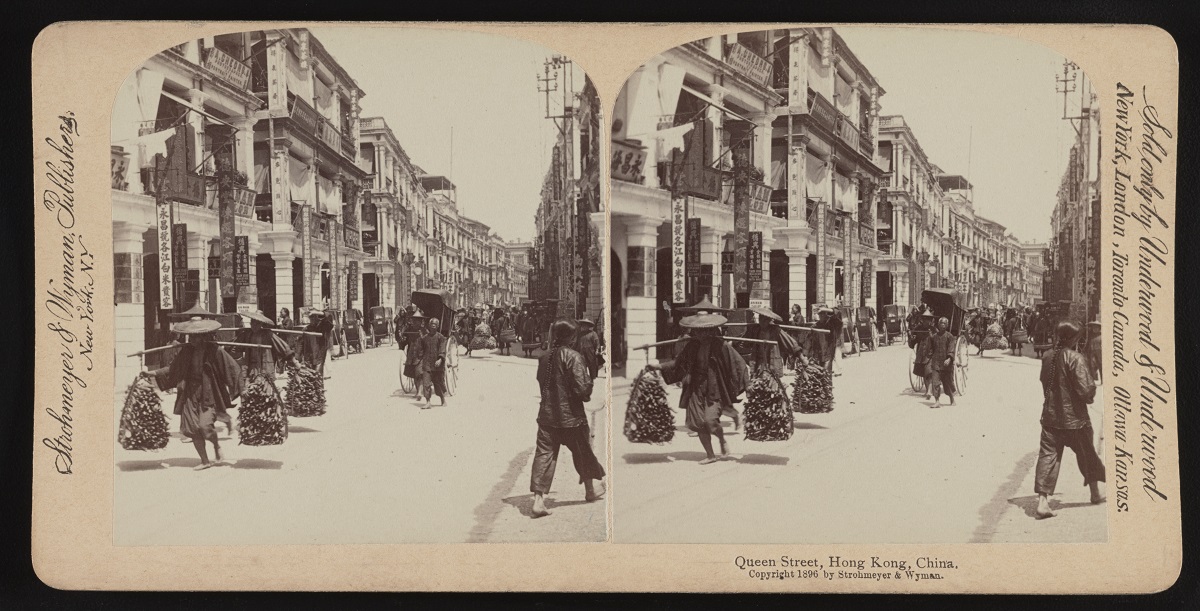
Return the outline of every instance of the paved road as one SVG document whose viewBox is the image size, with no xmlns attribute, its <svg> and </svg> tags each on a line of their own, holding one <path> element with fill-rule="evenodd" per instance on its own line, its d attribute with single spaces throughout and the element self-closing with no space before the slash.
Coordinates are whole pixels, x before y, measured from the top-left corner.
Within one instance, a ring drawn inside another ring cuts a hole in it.
<svg viewBox="0 0 1200 611">
<path fill-rule="evenodd" d="M 795 435 L 787 442 L 753 442 L 731 436 L 731 451 L 742 459 L 703 466 L 696 464 L 704 456 L 698 439 L 685 434 L 682 411 L 675 411 L 680 431 L 672 442 L 662 446 L 629 443 L 620 433 L 614 437 L 614 541 L 619 542 L 796 543 L 926 543 L 1104 541 L 1106 534 L 1106 505 L 1092 506 L 1070 449 L 1065 451 L 1058 487 L 1059 517 L 1047 520 L 1032 519 L 1035 498 L 1032 477 L 1040 431 L 1041 393 L 1036 359 L 992 352 L 970 360 L 967 394 L 954 406 L 937 409 L 910 390 L 906 374 L 908 349 L 899 344 L 844 360 L 845 374 L 835 378 L 835 410 L 826 414 L 796 414 Z M 629 393 L 618 378 L 613 398 L 614 428 L 620 430 Z M 677 405 L 679 390 L 670 388 L 671 405 Z"/>
<path fill-rule="evenodd" d="M 400 390 L 397 373 L 400 351 L 385 346 L 327 364 L 328 414 L 314 418 L 292 418 L 288 442 L 274 447 L 238 446 L 235 438 L 222 440 L 232 464 L 197 472 L 190 469 L 199 462 L 192 447 L 175 433 L 168 447 L 160 452 L 134 452 L 116 448 L 115 540 L 118 545 L 174 544 L 179 545 L 593 541 L 606 539 L 606 502 L 585 503 L 567 450 L 563 448 L 548 505 L 553 515 L 535 520 L 528 517 L 532 500 L 528 488 L 536 429 L 537 393 L 535 360 L 483 352 L 461 360 L 458 392 L 449 406 L 423 410 Z M 594 444 L 599 458 L 606 462 L 607 431 L 600 425 Z M 599 378 L 596 398 L 602 398 L 605 378 Z M 166 395 L 163 403 L 169 411 L 175 397 Z M 603 424 L 607 412 L 600 410 L 593 415 Z M 178 417 L 171 417 L 172 431 L 178 431 Z"/>
</svg>

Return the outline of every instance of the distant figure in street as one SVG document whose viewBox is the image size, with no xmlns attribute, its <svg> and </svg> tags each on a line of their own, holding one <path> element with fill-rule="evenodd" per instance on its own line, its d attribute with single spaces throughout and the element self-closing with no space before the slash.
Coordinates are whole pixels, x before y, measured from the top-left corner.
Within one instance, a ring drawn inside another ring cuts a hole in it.
<svg viewBox="0 0 1200 611">
<path fill-rule="evenodd" d="M 511 355 L 510 348 L 512 342 L 516 341 L 516 335 L 512 325 L 512 322 L 506 310 L 502 308 L 497 310 L 493 331 L 496 335 L 497 345 L 501 355 Z"/>
<path fill-rule="evenodd" d="M 310 321 L 304 330 L 310 332 L 319 333 L 319 336 L 305 335 L 302 353 L 302 359 L 308 367 L 314 370 L 324 378 L 324 368 L 332 338 L 333 326 L 332 319 L 323 312 L 314 310 L 310 315 Z"/>
<path fill-rule="evenodd" d="M 1056 515 L 1050 508 L 1049 501 L 1055 490 L 1064 447 L 1070 447 L 1075 454 L 1086 485 L 1090 487 L 1092 504 L 1105 501 L 1099 489 L 1099 482 L 1106 481 L 1104 464 L 1093 446 L 1093 432 L 1087 406 L 1094 401 L 1096 387 L 1088 370 L 1087 358 L 1072 348 L 1078 340 L 1082 328 L 1075 321 L 1067 320 L 1059 323 L 1055 329 L 1056 345 L 1043 359 L 1040 377 L 1045 398 L 1040 422 L 1042 427 L 1039 456 L 1036 469 L 1035 493 L 1039 496 L 1036 514 L 1039 519 Z"/>
<path fill-rule="evenodd" d="M 936 331 L 932 333 L 926 338 L 928 359 L 927 374 L 927 389 L 926 400 L 933 394 L 934 404 L 930 407 L 935 408 L 940 407 L 940 397 L 944 385 L 951 406 L 955 405 L 954 395 L 955 391 L 953 376 L 954 368 L 954 347 L 957 340 L 956 336 L 949 332 L 949 320 L 945 317 L 940 317 L 937 322 Z"/>
<path fill-rule="evenodd" d="M 842 355 L 843 347 L 843 335 L 844 325 L 840 312 L 828 307 L 822 307 L 818 314 L 818 321 L 814 328 L 825 330 L 826 333 L 815 334 L 814 341 L 820 342 L 821 348 L 821 359 L 827 371 L 833 372 L 834 376 L 840 376 L 842 368 L 839 359 Z"/>
<path fill-rule="evenodd" d="M 1023 325 L 1022 320 L 1015 310 L 1010 309 L 1007 313 L 1003 328 L 1006 337 L 1013 355 L 1020 355 L 1023 348 L 1022 336 L 1026 333 Z"/>
<path fill-rule="evenodd" d="M 215 420 L 227 420 L 232 401 L 240 396 L 243 388 L 243 381 L 239 364 L 215 341 L 214 332 L 222 326 L 215 320 L 194 317 L 188 321 L 176 324 L 173 331 L 191 336 L 192 341 L 182 346 L 170 366 L 138 375 L 154 379 L 161 390 L 178 389 L 173 413 L 180 416 L 180 433 L 191 440 L 202 462 L 193 469 L 202 470 L 214 465 L 209 459 L 205 442 L 213 443 L 216 465 L 224 462 L 215 427 Z"/>
<path fill-rule="evenodd" d="M 585 318 L 578 320 L 579 330 L 573 348 L 583 359 L 590 376 L 593 381 L 598 377 L 600 353 L 600 340 L 595 330 L 595 323 Z"/>
<path fill-rule="evenodd" d="M 706 458 L 700 461 L 701 465 L 711 464 L 722 459 L 731 458 L 720 421 L 721 414 L 734 411 L 733 405 L 746 390 L 749 376 L 746 362 L 721 336 L 718 327 L 727 321 L 724 316 L 713 314 L 698 314 L 682 318 L 680 325 L 690 330 L 690 338 L 674 360 L 658 365 L 649 365 L 651 369 L 661 369 L 666 384 L 681 382 L 683 387 L 679 406 L 686 411 L 686 426 L 696 432 L 706 453 Z M 721 454 L 719 458 L 714 452 L 711 439 L 714 435 L 718 439 Z"/>
<path fill-rule="evenodd" d="M 798 304 L 793 304 L 790 310 L 790 323 L 793 325 L 803 325 L 805 321 L 802 307 Z"/>
<path fill-rule="evenodd" d="M 571 452 L 575 469 L 585 487 L 585 501 L 592 502 L 602 497 L 604 491 L 597 493 L 592 482 L 604 480 L 605 471 L 593 452 L 584 404 L 592 399 L 593 381 L 581 355 L 572 348 L 578 327 L 573 321 L 561 320 L 554 323 L 551 330 L 552 345 L 549 351 L 540 357 L 536 376 L 540 390 L 540 405 L 537 419 L 538 427 L 530 488 L 534 496 L 532 514 L 534 518 L 550 515 L 543 498 L 550 490 L 555 472 L 560 447 L 565 445 Z"/>
<path fill-rule="evenodd" d="M 531 313 L 527 313 L 523 318 L 520 329 L 521 340 L 526 357 L 532 356 L 534 348 L 535 350 L 539 342 L 539 324 L 538 317 Z"/>
<path fill-rule="evenodd" d="M 294 324 L 289 311 L 287 308 L 281 308 L 278 323 L 279 328 L 290 329 Z"/>
<path fill-rule="evenodd" d="M 443 407 L 447 404 L 444 375 L 446 339 L 440 332 L 440 320 L 432 317 L 428 322 L 425 333 L 416 341 L 415 352 L 418 393 L 418 402 L 423 395 L 425 402 L 421 409 L 429 409 L 432 405 L 432 395 L 436 393 L 440 400 Z"/>
<path fill-rule="evenodd" d="M 248 349 L 246 354 L 247 378 L 251 379 L 255 374 L 260 373 L 267 376 L 273 380 L 281 367 L 276 366 L 293 360 L 294 354 L 289 345 L 272 331 L 275 326 L 273 322 L 260 311 L 242 315 L 250 321 L 250 328 L 242 330 L 238 335 L 239 342 L 270 346 L 270 349 L 254 348 Z"/>
</svg>

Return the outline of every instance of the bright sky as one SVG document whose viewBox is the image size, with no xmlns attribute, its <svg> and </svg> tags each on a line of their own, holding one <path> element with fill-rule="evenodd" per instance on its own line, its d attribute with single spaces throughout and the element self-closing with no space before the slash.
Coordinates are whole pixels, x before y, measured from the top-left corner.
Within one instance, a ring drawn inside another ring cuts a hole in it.
<svg viewBox="0 0 1200 611">
<path fill-rule="evenodd" d="M 1056 78 L 1062 75 L 1063 57 L 1050 49 L 1018 39 L 980 33 L 917 29 L 839 26 L 836 30 L 886 91 L 880 99 L 882 115 L 902 114 L 930 160 L 948 173 L 966 175 L 974 186 L 976 212 L 1002 224 L 1021 241 L 1049 239 L 1050 219 L 1060 181 L 1067 164 L 1075 130 L 1063 118 L 1063 95 L 1056 92 Z M 1069 113 L 1078 115 L 1079 91 L 1069 99 Z"/>
<path fill-rule="evenodd" d="M 545 96 L 537 90 L 544 62 L 554 52 L 533 43 L 478 33 L 362 26 L 314 28 L 310 30 L 367 94 L 361 101 L 362 117 L 383 116 L 414 163 L 433 175 L 448 175 L 457 186 L 460 213 L 487 224 L 505 240 L 531 240 L 535 231 L 534 223 L 543 177 L 549 166 L 557 129 L 545 115 Z M 560 114 L 562 96 L 552 97 L 552 113 Z M 575 89 L 583 88 L 583 71 L 575 68 Z"/>
</svg>

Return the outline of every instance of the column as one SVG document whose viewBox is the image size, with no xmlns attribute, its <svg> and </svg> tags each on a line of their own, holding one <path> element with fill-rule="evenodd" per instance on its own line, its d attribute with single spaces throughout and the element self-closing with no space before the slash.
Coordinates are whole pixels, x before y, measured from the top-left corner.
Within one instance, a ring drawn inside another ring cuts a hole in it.
<svg viewBox="0 0 1200 611">
<path fill-rule="evenodd" d="M 253 231 L 248 231 L 250 238 L 248 242 L 248 258 L 250 269 L 250 284 L 238 287 L 237 302 L 237 306 L 239 310 L 248 310 L 252 312 L 259 309 L 257 295 L 256 270 L 256 255 L 261 245 L 256 239 Z"/>
<path fill-rule="evenodd" d="M 809 315 L 810 297 L 816 298 L 807 294 L 807 260 L 808 250 L 800 248 L 789 248 L 784 251 L 789 259 L 788 263 L 789 287 L 788 295 L 789 307 L 789 312 L 792 305 L 800 305 L 807 319 Z"/>
<path fill-rule="evenodd" d="M 247 178 L 250 187 L 255 187 L 256 181 L 254 159 L 254 129 L 257 119 L 250 117 L 240 117 L 233 122 L 235 128 L 236 156 L 238 162 L 236 169 L 244 173 Z"/>
<path fill-rule="evenodd" d="M 712 265 L 712 293 L 708 298 L 715 304 L 719 304 L 722 291 L 721 256 L 723 245 L 723 235 L 713 228 L 701 226 L 701 250 L 700 255 L 701 265 Z"/>
<path fill-rule="evenodd" d="M 626 293 L 626 330 L 627 344 L 630 348 L 655 342 L 657 330 L 657 252 L 659 220 L 645 217 L 632 217 L 624 219 L 628 241 L 626 252 L 628 287 Z M 642 354 L 635 354 L 631 351 L 628 358 L 639 367 L 645 360 Z M 654 350 L 649 351 L 650 362 L 656 362 Z"/>
<path fill-rule="evenodd" d="M 756 127 L 756 141 L 758 148 L 754 155 L 755 159 L 755 166 L 762 172 L 764 177 L 763 182 L 773 187 L 771 180 L 772 142 L 774 113 L 769 112 L 752 117 Z"/>
<path fill-rule="evenodd" d="M 119 393 L 133 380 L 139 369 L 139 359 L 125 356 L 145 349 L 145 324 L 143 271 L 143 236 L 146 228 L 135 223 L 115 221 L 113 225 L 114 303 L 113 335 L 114 339 L 116 388 Z"/>
<path fill-rule="evenodd" d="M 290 252 L 270 252 L 274 265 L 276 300 L 276 308 L 287 308 L 291 314 L 292 319 L 298 324 L 302 324 L 308 322 L 300 320 L 297 300 L 298 296 L 294 294 L 293 275 L 293 267 L 296 255 Z"/>
<path fill-rule="evenodd" d="M 199 165 L 201 161 L 205 159 L 203 136 L 204 116 L 195 111 L 186 113 L 186 122 L 194 128 L 196 136 L 194 143 L 192 153 L 193 165 Z M 202 91 L 197 89 L 189 89 L 188 96 L 189 101 L 193 107 L 198 109 L 203 107 L 208 95 Z M 201 173 L 206 173 L 202 167 Z M 208 163 L 213 164 L 210 159 Z"/>
<path fill-rule="evenodd" d="M 188 244 L 188 268 L 199 270 L 199 282 L 198 303 L 208 309 L 208 290 L 209 286 L 208 263 L 211 236 L 205 236 L 197 232 L 189 231 L 187 240 Z M 184 308 L 190 308 L 192 304 L 183 303 Z"/>
</svg>

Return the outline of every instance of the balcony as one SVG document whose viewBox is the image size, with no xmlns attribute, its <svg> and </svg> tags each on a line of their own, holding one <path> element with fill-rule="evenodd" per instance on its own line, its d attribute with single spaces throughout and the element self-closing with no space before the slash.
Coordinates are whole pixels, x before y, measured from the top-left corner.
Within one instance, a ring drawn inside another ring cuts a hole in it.
<svg viewBox="0 0 1200 611">
<path fill-rule="evenodd" d="M 289 91 L 288 100 L 290 109 L 289 117 L 298 129 L 314 136 L 334 152 L 339 153 L 349 159 L 354 160 L 357 156 L 353 140 L 342 132 L 328 119 L 322 115 L 310 104 Z"/>
</svg>

